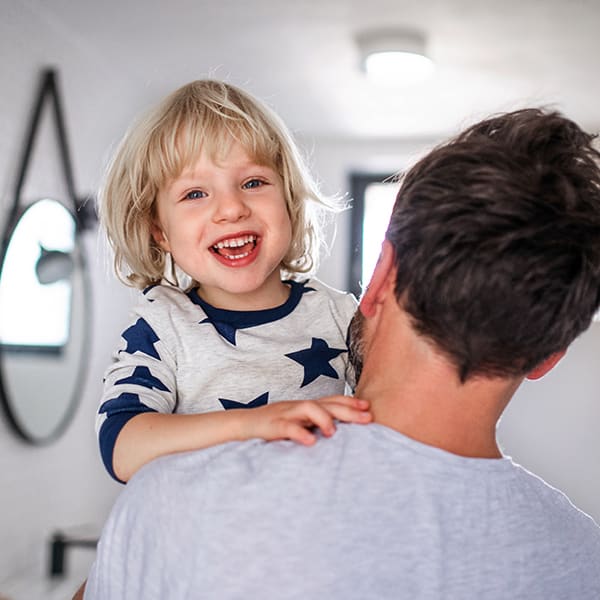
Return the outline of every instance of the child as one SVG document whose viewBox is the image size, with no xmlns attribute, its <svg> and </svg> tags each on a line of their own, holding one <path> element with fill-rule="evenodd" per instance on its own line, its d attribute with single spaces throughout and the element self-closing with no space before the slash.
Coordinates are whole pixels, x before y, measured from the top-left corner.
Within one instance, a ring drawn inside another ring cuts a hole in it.
<svg viewBox="0 0 600 600">
<path fill-rule="evenodd" d="M 298 276 L 315 270 L 319 238 L 316 208 L 327 208 L 307 174 L 289 133 L 276 115 L 242 90 L 221 82 L 205 80 L 190 83 L 173 93 L 126 135 L 111 164 L 101 196 L 101 218 L 114 252 L 117 275 L 126 283 L 144 290 L 142 300 L 105 377 L 105 387 L 96 422 L 103 462 L 112 477 L 124 482 L 147 461 L 168 453 L 198 449 L 233 440 L 287 438 L 308 445 L 316 439 L 310 428 L 318 426 L 326 436 L 334 434 L 334 419 L 364 423 L 372 419 L 366 402 L 345 396 L 346 330 L 357 304 L 354 298 L 314 280 L 299 281 Z"/>
</svg>

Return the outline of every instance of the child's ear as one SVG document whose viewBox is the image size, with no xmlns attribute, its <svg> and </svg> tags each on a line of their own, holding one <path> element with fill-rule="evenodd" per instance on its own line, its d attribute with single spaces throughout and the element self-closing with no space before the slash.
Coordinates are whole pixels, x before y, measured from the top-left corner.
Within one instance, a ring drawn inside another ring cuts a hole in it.
<svg viewBox="0 0 600 600">
<path fill-rule="evenodd" d="M 166 252 L 170 252 L 170 248 L 168 240 L 164 232 L 158 223 L 153 223 L 151 226 L 151 234 L 154 240 L 159 246 L 162 249 Z"/>
</svg>

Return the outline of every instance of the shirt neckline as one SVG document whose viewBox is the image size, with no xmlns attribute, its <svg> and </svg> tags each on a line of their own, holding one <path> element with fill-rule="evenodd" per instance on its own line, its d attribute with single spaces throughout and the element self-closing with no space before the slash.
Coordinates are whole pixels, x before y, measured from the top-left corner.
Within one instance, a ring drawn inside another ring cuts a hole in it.
<svg viewBox="0 0 600 600">
<path fill-rule="evenodd" d="M 308 280 L 303 282 L 298 282 L 291 280 L 287 280 L 283 282 L 290 286 L 290 294 L 286 301 L 282 304 L 276 307 L 267 309 L 244 311 L 216 308 L 201 298 L 195 288 L 189 291 L 187 294 L 191 301 L 202 308 L 210 321 L 234 325 L 238 328 L 245 328 L 261 325 L 279 320 L 289 315 L 298 306 L 303 294 L 314 289 L 307 287 Z"/>
</svg>

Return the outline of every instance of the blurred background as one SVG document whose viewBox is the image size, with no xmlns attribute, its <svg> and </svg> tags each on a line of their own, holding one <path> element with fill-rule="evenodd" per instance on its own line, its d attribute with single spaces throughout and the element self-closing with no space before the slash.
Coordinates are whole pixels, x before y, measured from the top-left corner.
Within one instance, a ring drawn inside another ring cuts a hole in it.
<svg viewBox="0 0 600 600">
<path fill-rule="evenodd" d="M 26 236 L 35 248 L 36 279 L 30 284 L 8 283 L 0 304 L 1 368 L 6 404 L 0 422 L 0 597 L 31 600 L 69 597 L 86 573 L 94 552 L 85 542 L 96 538 L 121 486 L 109 479 L 100 462 L 93 423 L 105 370 L 136 295 L 115 280 L 105 245 L 94 221 L 94 199 L 108 156 L 134 117 L 181 84 L 197 78 L 214 77 L 241 86 L 271 106 L 290 127 L 325 192 L 353 198 L 353 208 L 338 216 L 332 247 L 318 275 L 329 285 L 358 292 L 371 267 L 359 250 L 377 253 L 382 233 L 370 215 L 393 200 L 396 184 L 378 185 L 388 176 L 404 169 L 436 143 L 486 115 L 528 106 L 556 107 L 592 133 L 600 129 L 600 79 L 597 75 L 597 58 L 600 54 L 600 3 L 594 0 L 507 0 L 501 3 L 489 0 L 372 0 L 366 3 L 341 0 L 219 0 L 102 0 L 0 0 L 0 226 L 5 232 L 22 212 L 44 197 L 76 205 L 78 221 L 65 224 L 67 241 L 61 246 L 46 237 L 63 226 L 38 210 L 37 229 Z M 502 421 L 499 436 L 506 454 L 567 493 L 575 504 L 600 521 L 600 403 L 600 324 L 594 323 L 556 368 L 541 381 L 524 384 Z M 411 83 L 407 74 L 369 79 L 361 62 L 361 49 L 387 42 L 398 50 L 400 33 L 412 49 L 419 45 L 434 67 Z M 24 323 L 36 320 L 35 332 L 60 318 L 68 321 L 66 342 L 18 339 Z M 77 544 L 65 546 L 64 576 L 49 577 L 52 541 L 57 532 Z M 42 76 L 50 68 L 54 77 L 32 138 L 29 134 Z M 59 91 L 64 131 L 57 129 L 51 91 Z M 58 301 L 50 298 L 49 288 L 69 280 Z M 18 333 L 16 341 L 7 339 L 9 325 Z M 63 307 L 57 318 L 53 301 Z M 26 255 L 15 245 L 14 255 Z"/>
</svg>

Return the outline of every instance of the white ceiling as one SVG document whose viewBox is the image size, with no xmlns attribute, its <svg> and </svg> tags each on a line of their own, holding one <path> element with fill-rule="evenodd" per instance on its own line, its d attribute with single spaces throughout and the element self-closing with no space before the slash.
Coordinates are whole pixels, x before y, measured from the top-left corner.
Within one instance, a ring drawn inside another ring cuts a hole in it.
<svg viewBox="0 0 600 600">
<path fill-rule="evenodd" d="M 488 113 L 530 105 L 550 104 L 588 128 L 600 127 L 600 79 L 597 66 L 600 56 L 600 0 L 247 0 L 135 0 L 28 0 L 29 7 L 35 9 L 57 33 L 69 36 L 83 52 L 101 55 L 103 64 L 119 72 L 123 82 L 139 84 L 141 99 L 150 102 L 191 79 L 213 75 L 244 87 L 272 105 L 295 131 L 324 137 L 438 137 Z M 414 26 L 427 34 L 429 50 L 438 67 L 432 82 L 410 89 L 389 89 L 369 83 L 359 69 L 354 34 L 371 27 Z"/>
</svg>

